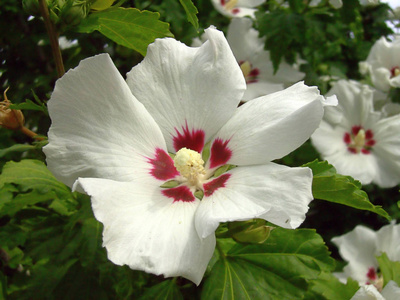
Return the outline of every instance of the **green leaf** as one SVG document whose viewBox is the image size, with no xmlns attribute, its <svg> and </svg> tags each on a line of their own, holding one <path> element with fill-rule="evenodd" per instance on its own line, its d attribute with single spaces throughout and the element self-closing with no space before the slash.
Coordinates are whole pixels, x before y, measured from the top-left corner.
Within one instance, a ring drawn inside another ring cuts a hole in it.
<svg viewBox="0 0 400 300">
<path fill-rule="evenodd" d="M 305 295 L 308 286 L 307 281 L 318 278 L 321 272 L 330 272 L 334 267 L 334 260 L 330 258 L 329 253 L 321 237 L 313 230 L 304 229 L 292 230 L 277 228 L 272 231 L 268 240 L 264 243 L 247 245 L 237 244 L 225 253 L 221 246 L 221 241 L 218 241 L 217 248 L 220 253 L 220 258 L 213 267 L 210 277 L 206 279 L 201 299 L 301 299 Z"/>
<path fill-rule="evenodd" d="M 196 7 L 191 0 L 179 0 L 185 11 L 186 12 L 188 21 L 194 26 L 197 31 L 199 27 L 198 19 L 196 15 L 198 12 L 197 8 Z"/>
<path fill-rule="evenodd" d="M 400 261 L 390 261 L 386 253 L 382 253 L 382 255 L 378 257 L 377 258 L 380 270 L 383 276 L 384 282 L 384 287 L 389 281 L 393 280 L 394 281 L 400 286 Z"/>
<path fill-rule="evenodd" d="M 278 10 L 270 12 L 264 13 L 260 12 L 256 13 L 257 20 L 260 37 L 266 36 L 265 43 L 265 48 L 270 51 L 270 56 L 273 63 L 274 71 L 275 73 L 279 69 L 279 65 L 284 57 L 293 56 L 299 44 L 304 44 L 305 21 L 304 17 L 300 14 L 285 12 Z"/>
<path fill-rule="evenodd" d="M 50 191 L 44 194 L 38 193 L 37 191 L 33 191 L 29 193 L 18 194 L 12 201 L 5 203 L 1 211 L 0 212 L 0 216 L 8 215 L 12 216 L 23 208 L 27 206 L 33 205 L 42 202 L 50 201 L 57 197 L 53 191 Z"/>
<path fill-rule="evenodd" d="M 312 287 L 305 299 L 308 300 L 313 300 L 318 299 L 318 295 L 322 297 L 321 299 L 331 300 L 335 300 L 339 299 L 343 300 L 347 300 L 351 299 L 359 288 L 358 282 L 349 278 L 348 279 L 346 284 L 341 282 L 331 273 L 322 273 L 319 278 L 311 282 Z"/>
<path fill-rule="evenodd" d="M 308 167 L 312 169 L 314 177 L 313 178 L 312 190 L 314 198 L 344 205 L 363 210 L 367 210 L 384 217 L 389 220 L 391 219 L 388 213 L 379 206 L 375 206 L 369 201 L 368 196 L 362 189 L 361 191 L 362 186 L 360 182 L 355 180 L 349 176 L 344 176 L 336 173 L 336 169 L 326 161 L 321 162 L 317 160 L 303 165 L 303 167 Z"/>
<path fill-rule="evenodd" d="M 161 21 L 159 21 L 160 13 L 139 10 L 134 8 L 128 8 L 116 7 L 103 11 L 97 12 L 90 14 L 88 18 L 84 19 L 80 24 L 78 28 L 79 32 L 89 33 L 97 30 L 104 35 L 118 44 L 135 50 L 145 56 L 149 44 L 153 42 L 156 38 L 169 37 L 173 36 L 169 29 L 169 24 Z"/>
<path fill-rule="evenodd" d="M 178 300 L 183 299 L 183 297 L 178 287 L 175 282 L 177 280 L 166 280 L 154 286 L 153 286 L 145 291 L 145 292 L 140 298 L 140 300 L 150 299 L 159 300 Z"/>
<path fill-rule="evenodd" d="M 39 105 L 35 103 L 31 100 L 27 99 L 25 102 L 17 104 L 11 104 L 10 107 L 11 109 L 22 110 L 29 110 L 40 111 L 44 113 L 48 116 L 48 111 L 46 105 L 43 103 L 40 104 L 42 105 Z"/>
<path fill-rule="evenodd" d="M 25 192 L 33 188 L 43 194 L 49 191 L 54 191 L 58 197 L 68 197 L 72 195 L 70 189 L 65 185 L 57 180 L 50 171 L 49 171 L 44 163 L 38 160 L 25 159 L 19 162 L 8 162 L 3 168 L 2 173 L 0 176 L 0 189 L 7 183 L 11 183 L 19 185 L 21 191 Z"/>
<path fill-rule="evenodd" d="M 95 261 L 96 255 L 97 250 L 101 248 L 102 232 L 102 227 L 100 223 L 93 218 L 89 218 L 91 219 L 86 219 L 83 223 L 81 231 L 83 236 L 83 242 L 81 246 L 80 254 L 83 268 L 91 264 Z"/>
</svg>

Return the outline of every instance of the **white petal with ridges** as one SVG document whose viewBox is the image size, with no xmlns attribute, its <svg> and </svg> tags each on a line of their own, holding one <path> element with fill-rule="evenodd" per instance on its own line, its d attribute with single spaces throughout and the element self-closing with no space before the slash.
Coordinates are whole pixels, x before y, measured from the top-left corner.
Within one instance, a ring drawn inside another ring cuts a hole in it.
<svg viewBox="0 0 400 300">
<path fill-rule="evenodd" d="M 215 236 L 211 235 L 205 239 L 200 239 L 195 229 L 194 222 L 194 214 L 199 204 L 199 200 L 192 202 L 173 201 L 162 195 L 160 187 L 148 182 L 117 182 L 109 180 L 85 178 L 87 179 L 79 179 L 79 183 L 87 193 L 91 196 L 92 206 L 96 219 L 103 223 L 104 227 L 103 234 L 103 246 L 107 248 L 108 258 L 117 265 L 127 265 L 132 268 L 167 277 L 176 276 L 182 276 L 192 281 L 198 285 L 203 276 L 209 261 L 213 254 L 215 246 Z"/>
<path fill-rule="evenodd" d="M 323 115 L 322 97 L 316 87 L 306 87 L 304 83 L 300 82 L 282 91 L 252 100 L 238 108 L 237 112 L 217 134 L 216 137 L 225 141 L 229 140 L 228 148 L 233 152 L 229 164 L 241 165 L 262 164 L 284 156 L 294 150 L 306 141 L 319 125 Z"/>
<path fill-rule="evenodd" d="M 52 124 L 49 133 L 49 144 L 44 149 L 48 166 L 55 176 L 70 187 L 78 177 L 89 177 L 108 178 L 123 181 L 129 181 L 139 177 L 148 176 L 150 166 L 146 161 L 146 156 L 153 156 L 156 148 L 167 149 L 161 132 L 154 120 L 142 105 L 135 98 L 131 93 L 129 88 L 107 54 L 103 54 L 81 61 L 78 67 L 67 72 L 62 78 L 57 81 L 55 89 L 48 103 L 49 112 L 52 120 Z"/>
<path fill-rule="evenodd" d="M 224 174 L 231 174 L 224 187 L 215 190 L 213 194 L 208 197 L 204 197 L 195 215 L 196 229 L 201 237 L 206 237 L 213 234 L 220 222 L 244 220 L 255 218 L 261 218 L 271 222 L 279 226 L 287 228 L 296 228 L 304 221 L 309 202 L 313 199 L 311 190 L 312 178 L 312 171 L 308 168 L 292 168 L 272 163 L 264 165 L 245 167 L 238 167 Z"/>
<path fill-rule="evenodd" d="M 233 114 L 245 91 L 245 81 L 242 73 L 236 61 L 222 32 L 209 27 L 206 31 L 208 41 L 198 48 L 191 48 L 173 39 L 159 39 L 149 46 L 147 54 L 144 60 L 127 74 L 127 81 L 133 93 L 146 107 L 160 126 L 164 134 L 169 151 L 174 151 L 172 139 L 176 134 L 176 130 L 180 130 L 187 124 L 189 130 L 204 130 L 206 141 L 220 129 Z"/>
</svg>

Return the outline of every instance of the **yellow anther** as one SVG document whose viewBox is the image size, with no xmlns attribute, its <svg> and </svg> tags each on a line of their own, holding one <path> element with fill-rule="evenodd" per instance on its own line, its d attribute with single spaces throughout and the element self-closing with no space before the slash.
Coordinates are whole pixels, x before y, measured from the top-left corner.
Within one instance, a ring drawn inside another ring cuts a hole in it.
<svg viewBox="0 0 400 300">
<path fill-rule="evenodd" d="M 247 61 L 246 61 L 240 65 L 240 67 L 245 78 L 247 78 L 251 71 L 252 67 L 251 63 Z"/>
<path fill-rule="evenodd" d="M 364 129 L 360 129 L 357 134 L 353 139 L 349 146 L 355 149 L 358 154 L 364 147 L 365 143 L 365 137 L 366 135 Z"/>
<path fill-rule="evenodd" d="M 238 0 L 230 0 L 226 2 L 225 6 L 226 10 L 230 10 L 236 7 Z"/>
</svg>

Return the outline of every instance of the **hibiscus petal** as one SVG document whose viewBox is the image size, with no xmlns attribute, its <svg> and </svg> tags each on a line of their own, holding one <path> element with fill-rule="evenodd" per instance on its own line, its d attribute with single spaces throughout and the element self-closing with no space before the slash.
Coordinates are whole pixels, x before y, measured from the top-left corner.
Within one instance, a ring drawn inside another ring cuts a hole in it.
<svg viewBox="0 0 400 300">
<path fill-rule="evenodd" d="M 400 224 L 396 224 L 393 222 L 390 224 L 382 227 L 377 233 L 377 248 L 379 255 L 385 252 L 391 261 L 400 261 Z"/>
<path fill-rule="evenodd" d="M 258 31 L 251 27 L 253 23 L 251 19 L 247 18 L 234 18 L 229 25 L 227 32 L 227 39 L 232 50 L 238 62 L 239 61 L 244 61 L 249 60 L 254 57 L 254 55 L 258 53 L 264 49 L 264 39 L 259 38 L 259 34 Z M 270 61 L 268 56 L 268 61 Z"/>
<path fill-rule="evenodd" d="M 210 28 L 205 31 L 208 36 L 208 41 L 198 48 L 191 48 L 173 39 L 159 39 L 149 46 L 147 54 L 144 60 L 127 74 L 127 81 L 133 93 L 146 107 L 160 126 L 166 139 L 169 152 L 176 152 L 181 146 L 189 148 L 193 144 L 197 147 L 196 151 L 202 150 L 205 141 L 210 139 L 234 113 L 245 89 L 245 83 L 243 75 L 236 61 L 222 32 L 215 29 Z M 201 138 L 202 142 L 194 142 Z"/>
<path fill-rule="evenodd" d="M 375 286 L 371 285 L 364 285 L 362 286 L 361 286 L 350 300 L 388 300 L 381 295 Z"/>
<path fill-rule="evenodd" d="M 176 201 L 162 195 L 160 187 L 145 181 L 133 182 L 119 182 L 103 179 L 85 178 L 87 179 L 79 179 L 79 183 L 87 193 L 91 196 L 92 206 L 96 219 L 103 223 L 104 227 L 103 234 L 103 246 L 107 248 L 108 258 L 117 265 L 127 265 L 131 268 L 141 270 L 158 275 L 162 274 L 166 277 L 177 276 L 182 276 L 192 281 L 198 285 L 203 276 L 209 261 L 213 254 L 215 246 L 215 236 L 211 235 L 205 239 L 200 239 L 195 229 L 194 222 L 194 214 L 199 204 L 199 200 L 190 202 Z"/>
<path fill-rule="evenodd" d="M 382 295 L 385 300 L 391 300 L 400 299 L 400 288 L 396 282 L 392 280 L 388 282 L 382 291 Z"/>
<path fill-rule="evenodd" d="M 48 166 L 55 176 L 70 187 L 78 177 L 95 177 L 126 181 L 150 174 L 151 165 L 147 162 L 146 157 L 154 158 L 156 149 L 166 149 L 165 141 L 159 128 L 144 106 L 137 101 L 107 54 L 103 54 L 81 61 L 78 67 L 66 73 L 57 83 L 48 105 L 52 123 L 49 133 L 49 143 L 44 149 Z"/>
<path fill-rule="evenodd" d="M 400 138 L 399 134 L 400 128 L 400 120 L 398 116 L 394 116 L 382 119 L 375 124 L 374 129 L 374 136 L 376 143 L 372 150 L 373 153 L 377 161 L 377 173 L 374 181 L 381 187 L 392 187 L 396 185 L 400 182 Z"/>
<path fill-rule="evenodd" d="M 332 241 L 339 249 L 339 253 L 343 259 L 349 262 L 347 266 L 344 269 L 346 274 L 364 285 L 367 280 L 367 275 L 369 268 L 373 267 L 376 268 L 378 264 L 375 258 L 376 252 L 376 245 L 377 233 L 366 227 L 359 225 L 352 231 L 342 236 L 333 238 Z"/>
<path fill-rule="evenodd" d="M 318 126 L 323 116 L 323 97 L 319 95 L 318 89 L 314 87 L 307 87 L 304 83 L 300 82 L 282 91 L 271 94 L 248 102 L 240 107 L 236 113 L 216 135 L 216 139 L 229 142 L 227 146 L 232 152 L 232 156 L 229 162 L 230 164 L 241 165 L 262 164 L 284 156 L 294 150 L 306 141 Z M 214 155 L 211 151 L 211 162 Z"/>
<path fill-rule="evenodd" d="M 195 216 L 196 228 L 201 237 L 206 237 L 212 234 L 218 226 L 220 222 L 246 220 L 253 218 L 261 218 L 271 222 L 279 226 L 287 228 L 296 228 L 304 221 L 309 202 L 313 199 L 311 190 L 312 180 L 312 173 L 310 169 L 306 168 L 292 168 L 272 163 L 264 165 L 245 167 L 238 167 L 222 175 L 218 178 L 229 175 L 228 180 L 220 180 L 219 185 L 216 183 L 212 185 L 211 193 L 205 190 L 205 196 L 200 204 Z"/>
</svg>

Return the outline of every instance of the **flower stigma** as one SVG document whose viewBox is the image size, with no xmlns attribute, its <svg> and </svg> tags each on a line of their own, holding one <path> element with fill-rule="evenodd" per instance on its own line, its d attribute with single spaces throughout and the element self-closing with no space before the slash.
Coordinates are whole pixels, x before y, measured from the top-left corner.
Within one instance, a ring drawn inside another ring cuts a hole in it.
<svg viewBox="0 0 400 300">
<path fill-rule="evenodd" d="M 187 179 L 190 186 L 200 187 L 206 173 L 204 167 L 204 162 L 201 156 L 201 154 L 196 151 L 183 147 L 176 154 L 174 158 L 174 165 L 177 170 L 183 177 Z"/>
</svg>

